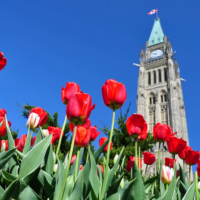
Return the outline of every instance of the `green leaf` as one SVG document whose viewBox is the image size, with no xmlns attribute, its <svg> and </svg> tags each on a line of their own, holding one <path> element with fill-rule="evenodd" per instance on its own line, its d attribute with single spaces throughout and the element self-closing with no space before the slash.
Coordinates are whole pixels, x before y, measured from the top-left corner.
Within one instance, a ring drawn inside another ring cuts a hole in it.
<svg viewBox="0 0 200 200">
<path fill-rule="evenodd" d="M 41 129 L 40 129 L 37 134 L 36 139 L 34 145 L 35 147 L 43 138 L 44 140 L 44 135 Z"/>
<path fill-rule="evenodd" d="M 54 160 L 53 159 L 53 155 L 52 144 L 48 147 L 47 152 L 44 159 L 45 167 L 45 171 L 50 175 L 52 175 L 54 166 L 53 167 Z"/>
<path fill-rule="evenodd" d="M 69 198 L 69 200 L 81 200 L 82 196 L 83 184 L 84 176 L 84 172 L 82 169 L 81 172 L 79 174 L 75 187 L 73 192 Z"/>
<path fill-rule="evenodd" d="M 52 137 L 52 135 L 49 135 L 49 136 L 41 141 L 28 152 L 25 156 L 22 161 L 20 170 L 19 175 L 22 179 L 28 175 L 34 172 L 40 165 L 43 160 L 48 147 L 49 147 Z"/>
<path fill-rule="evenodd" d="M 23 154 L 26 154 L 30 151 L 31 147 L 31 141 L 30 128 L 28 129 L 28 133 L 25 145 L 23 150 Z"/>
<path fill-rule="evenodd" d="M 73 191 L 74 185 L 74 176 L 72 175 L 70 175 L 67 179 L 65 191 L 63 197 L 64 200 L 67 200 L 69 198 Z"/>
<path fill-rule="evenodd" d="M 0 168 L 1 170 L 10 159 L 13 155 L 16 149 L 14 147 L 13 149 L 6 151 L 0 153 Z"/>
<path fill-rule="evenodd" d="M 9 200 L 10 198 L 17 199 L 19 194 L 20 188 L 20 183 L 18 179 L 14 181 L 9 185 L 9 186 L 4 192 L 1 198 L 1 200 Z"/>
<path fill-rule="evenodd" d="M 182 200 L 190 200 L 191 199 L 192 200 L 194 198 L 195 190 L 195 182 L 192 182 L 194 183 L 190 186 Z"/>
<path fill-rule="evenodd" d="M 114 194 L 113 195 L 108 197 L 108 198 L 105 199 L 108 200 L 120 200 L 120 194 L 118 193 Z"/>
<path fill-rule="evenodd" d="M 132 199 L 137 200 L 141 200 L 146 199 L 145 189 L 143 184 L 143 180 L 142 179 L 141 174 L 135 162 L 134 161 L 134 165 L 132 169 L 133 179 L 137 179 L 133 182 L 133 185 L 131 195 Z"/>
<path fill-rule="evenodd" d="M 126 156 L 124 156 L 122 162 L 118 171 L 118 172 L 120 176 L 123 172 L 124 164 Z"/>
<path fill-rule="evenodd" d="M 91 184 L 92 192 L 93 195 L 91 196 L 95 195 L 94 199 L 97 199 L 98 198 L 99 188 L 101 184 L 98 177 L 97 172 L 97 168 L 96 163 L 92 154 L 90 150 L 89 152 L 90 158 L 91 167 L 89 175 L 89 179 Z"/>
<path fill-rule="evenodd" d="M 16 149 L 16 153 L 20 156 L 19 157 L 23 159 L 25 155 Z"/>
<path fill-rule="evenodd" d="M 7 185 L 7 186 L 11 184 L 11 183 L 17 179 L 18 178 L 14 176 L 3 170 L 2 171 L 2 175 Z"/>
<path fill-rule="evenodd" d="M 4 190 L 0 185 L 0 198 L 1 198 L 4 192 Z"/>
<path fill-rule="evenodd" d="M 135 179 L 134 179 L 131 181 L 124 185 L 126 186 L 120 191 L 120 200 L 137 200 L 137 198 L 133 198 L 133 194 L 134 196 L 133 192 L 134 186 L 134 182 L 137 180 Z M 139 200 L 144 200 L 142 199 L 141 199 Z"/>
<path fill-rule="evenodd" d="M 116 162 L 112 169 L 108 172 L 107 176 L 106 187 L 104 193 L 105 194 L 106 194 L 109 187 L 112 181 L 118 166 L 120 160 L 124 150 L 124 148 L 123 148 L 120 153 Z"/>
<path fill-rule="evenodd" d="M 42 170 L 40 170 L 40 171 L 37 178 L 43 187 L 48 197 L 50 198 L 54 192 L 55 188 L 52 186 L 55 185 L 55 182 L 54 182 L 52 177 L 47 173 Z"/>
<path fill-rule="evenodd" d="M 144 181 L 144 185 L 145 189 L 146 189 L 155 182 L 158 178 L 158 176 L 153 176 L 155 177 L 149 178 L 149 179 Z"/>
</svg>

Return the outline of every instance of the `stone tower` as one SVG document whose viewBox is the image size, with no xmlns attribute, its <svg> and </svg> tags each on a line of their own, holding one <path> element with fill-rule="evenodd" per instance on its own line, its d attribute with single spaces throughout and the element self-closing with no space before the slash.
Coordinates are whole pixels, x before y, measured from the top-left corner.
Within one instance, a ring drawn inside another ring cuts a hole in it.
<svg viewBox="0 0 200 200">
<path fill-rule="evenodd" d="M 153 28 L 150 35 L 149 39 L 146 43 L 146 49 L 141 48 L 141 51 L 139 55 L 139 60 L 140 62 L 138 79 L 137 102 L 137 113 L 142 114 L 144 117 L 148 125 L 148 131 L 153 133 L 153 129 L 154 125 L 158 122 L 168 124 L 172 129 L 173 133 L 177 132 L 179 138 L 183 138 L 189 144 L 187 125 L 186 118 L 184 102 L 181 83 L 179 66 L 176 59 L 173 59 L 174 53 L 170 41 L 164 33 L 161 26 L 160 20 L 159 18 L 154 21 Z M 165 156 L 172 157 L 167 150 L 166 145 L 165 146 Z M 152 166 L 150 171 L 153 173 L 155 172 L 155 166 Z M 176 158 L 182 165 L 182 160 L 179 160 L 177 155 Z M 155 147 L 152 151 L 156 152 L 157 148 Z"/>
</svg>

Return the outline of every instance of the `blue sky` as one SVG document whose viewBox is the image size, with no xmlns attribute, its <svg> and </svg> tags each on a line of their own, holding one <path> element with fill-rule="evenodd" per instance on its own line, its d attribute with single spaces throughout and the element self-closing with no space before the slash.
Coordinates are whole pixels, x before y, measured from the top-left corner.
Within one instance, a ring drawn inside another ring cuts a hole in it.
<svg viewBox="0 0 200 200">
<path fill-rule="evenodd" d="M 146 15 L 152 9 L 157 8 L 164 33 L 170 39 L 173 49 L 177 52 L 175 56 L 179 64 L 182 78 L 187 79 L 182 84 L 186 110 L 190 143 L 194 150 L 199 150 L 200 135 L 198 131 L 200 107 L 198 106 L 200 97 L 199 88 L 200 83 L 199 74 L 199 50 L 200 20 L 199 9 L 200 3 L 194 0 L 188 1 L 165 1 L 146 0 L 142 1 L 124 0 L 78 0 L 72 1 L 68 0 L 41 0 L 28 0 L 10 0 L 1 2 L 0 13 L 1 22 L 0 41 L 0 49 L 7 59 L 7 65 L 0 73 L 0 107 L 7 110 L 8 118 L 12 123 L 12 128 L 19 129 L 19 135 L 26 134 L 26 119 L 20 116 L 19 107 L 14 103 L 35 105 L 43 108 L 52 114 L 57 111 L 59 115 L 59 124 L 63 124 L 66 109 L 61 100 L 61 88 L 69 81 L 78 83 L 83 91 L 91 95 L 92 101 L 96 106 L 91 115 L 92 125 L 101 126 L 100 120 L 110 127 L 111 123 L 112 111 L 104 105 L 100 89 L 106 80 L 112 78 L 124 84 L 127 90 L 127 99 L 122 109 L 126 110 L 130 102 L 132 103 L 130 113 L 136 113 L 136 103 L 138 68 L 132 65 L 133 62 L 138 63 L 141 46 L 144 46 L 150 35 L 154 20 L 157 15 Z M 98 140 L 94 143 L 98 148 Z M 115 115 L 120 115 L 118 110 Z M 105 136 L 102 132 L 100 136 Z"/>
</svg>

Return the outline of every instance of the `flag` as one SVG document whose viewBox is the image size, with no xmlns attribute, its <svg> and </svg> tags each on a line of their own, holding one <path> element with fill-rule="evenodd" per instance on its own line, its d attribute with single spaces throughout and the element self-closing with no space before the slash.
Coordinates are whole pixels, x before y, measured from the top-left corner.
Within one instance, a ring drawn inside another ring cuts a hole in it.
<svg viewBox="0 0 200 200">
<path fill-rule="evenodd" d="M 154 9 L 147 14 L 150 15 L 155 13 L 159 10 L 158 9 Z"/>
</svg>

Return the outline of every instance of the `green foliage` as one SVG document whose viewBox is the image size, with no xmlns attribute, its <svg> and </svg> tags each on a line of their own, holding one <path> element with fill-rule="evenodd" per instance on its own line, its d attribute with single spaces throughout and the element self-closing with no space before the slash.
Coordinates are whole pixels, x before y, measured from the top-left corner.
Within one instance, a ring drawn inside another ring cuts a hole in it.
<svg viewBox="0 0 200 200">
<path fill-rule="evenodd" d="M 130 109 L 131 103 L 130 103 L 128 108 L 125 114 L 123 114 L 121 108 L 120 110 L 120 114 L 116 120 L 115 127 L 116 127 L 116 123 L 118 127 L 117 128 L 114 128 L 112 142 L 114 143 L 113 144 L 110 155 L 110 159 L 109 164 L 111 168 L 114 165 L 113 160 L 115 156 L 115 155 L 120 153 L 123 147 L 125 148 L 123 154 L 122 159 L 125 155 L 125 159 L 124 166 L 126 169 L 126 164 L 129 158 L 129 156 L 135 156 L 135 141 L 129 136 L 126 125 L 126 120 L 127 120 Z M 152 133 L 148 133 L 147 139 L 145 141 L 141 142 L 139 140 L 138 145 L 139 146 L 140 144 L 141 152 L 141 159 L 142 157 L 142 152 L 147 151 L 153 147 L 155 142 L 154 138 Z M 110 131 L 110 130 L 107 125 L 102 123 L 103 124 L 103 128 L 100 128 L 106 135 L 109 139 Z M 125 176 L 126 178 L 130 178 L 130 174 L 125 171 Z M 102 164 L 102 158 L 100 161 L 100 164 Z"/>
</svg>

